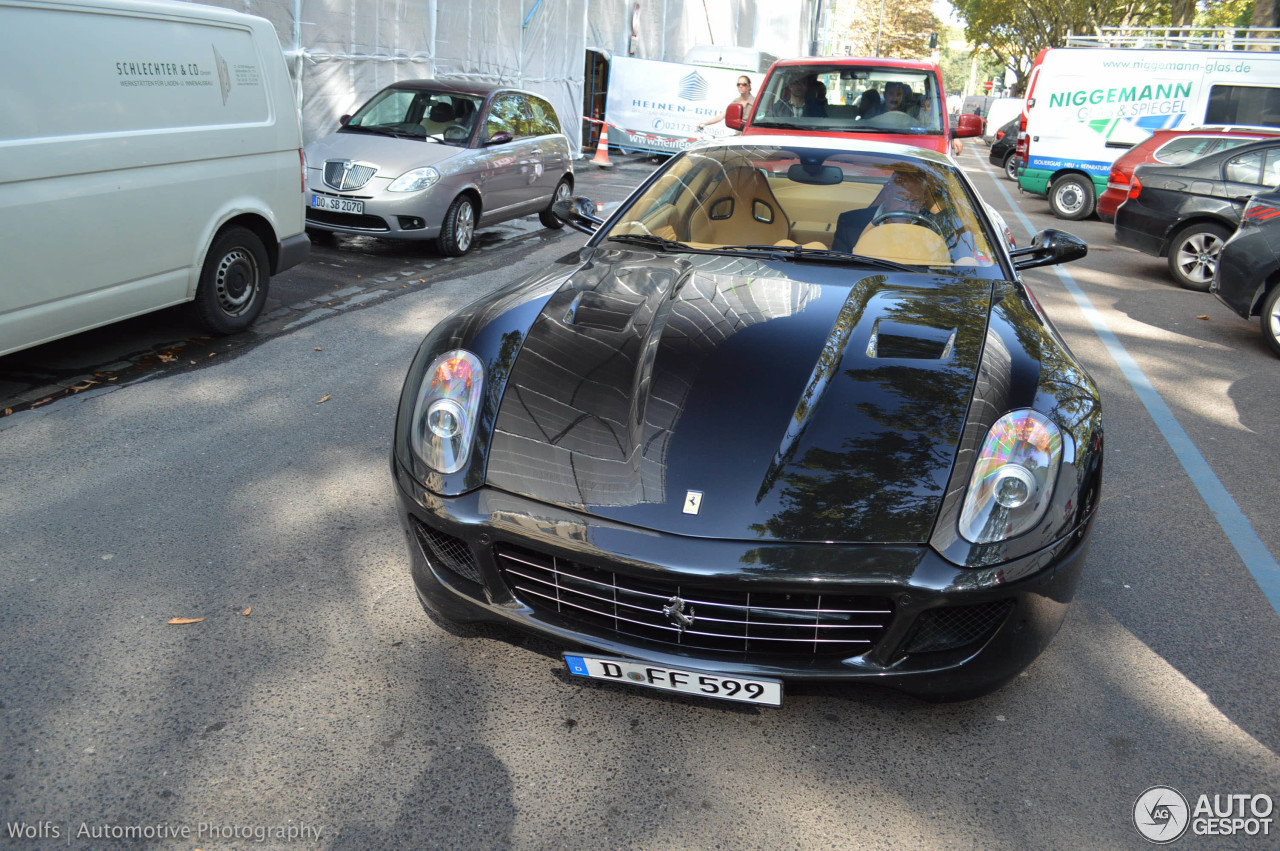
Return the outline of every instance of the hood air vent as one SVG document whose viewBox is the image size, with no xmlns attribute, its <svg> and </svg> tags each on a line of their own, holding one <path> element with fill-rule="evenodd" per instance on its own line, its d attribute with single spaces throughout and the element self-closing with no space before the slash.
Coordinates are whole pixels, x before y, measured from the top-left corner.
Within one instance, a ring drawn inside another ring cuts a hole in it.
<svg viewBox="0 0 1280 851">
<path fill-rule="evenodd" d="M 872 358 L 910 359 L 919 360 L 946 360 L 952 356 L 956 335 L 956 329 L 944 329 L 912 324 L 898 323 L 881 318 L 876 320 L 867 348 L 867 355 Z"/>
</svg>

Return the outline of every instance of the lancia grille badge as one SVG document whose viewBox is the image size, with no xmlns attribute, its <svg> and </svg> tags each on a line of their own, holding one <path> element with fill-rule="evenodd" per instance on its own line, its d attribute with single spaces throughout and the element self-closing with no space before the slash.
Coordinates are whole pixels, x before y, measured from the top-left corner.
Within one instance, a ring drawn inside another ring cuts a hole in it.
<svg viewBox="0 0 1280 851">
<path fill-rule="evenodd" d="M 686 494 L 682 513 L 696 515 L 699 513 L 703 492 L 690 490 Z"/>
<path fill-rule="evenodd" d="M 673 625 L 678 628 L 680 635 L 684 634 L 685 630 L 695 622 L 694 609 L 690 606 L 686 615 L 685 610 L 686 602 L 677 596 L 673 596 L 662 609 L 663 613 Z"/>
</svg>

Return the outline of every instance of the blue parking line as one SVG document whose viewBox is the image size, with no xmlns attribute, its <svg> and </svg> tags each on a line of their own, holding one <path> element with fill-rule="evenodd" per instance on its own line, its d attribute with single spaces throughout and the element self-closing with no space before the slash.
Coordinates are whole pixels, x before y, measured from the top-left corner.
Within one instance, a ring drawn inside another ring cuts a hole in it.
<svg viewBox="0 0 1280 851">
<path fill-rule="evenodd" d="M 1280 616 L 1280 566 L 1167 405 L 1072 276 L 1063 266 L 1055 266 L 1054 270 L 1117 365 L 1184 469 L 1195 487 L 1271 606 Z M 1028 234 L 1033 235 L 1037 231 L 999 180 L 993 178 L 994 183 Z M 990 176 L 992 171 L 982 162 L 983 170 Z"/>
</svg>

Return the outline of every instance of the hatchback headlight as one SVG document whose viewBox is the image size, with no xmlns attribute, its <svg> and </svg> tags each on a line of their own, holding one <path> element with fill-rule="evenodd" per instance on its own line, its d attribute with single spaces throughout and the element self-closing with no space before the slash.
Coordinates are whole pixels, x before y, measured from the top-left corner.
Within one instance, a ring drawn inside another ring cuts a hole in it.
<svg viewBox="0 0 1280 851">
<path fill-rule="evenodd" d="M 435 360 L 426 373 L 418 393 L 410 428 L 410 439 L 413 450 L 428 467 L 443 474 L 455 473 L 464 467 L 469 457 L 481 403 L 483 384 L 483 365 L 474 354 L 460 349 L 446 353 Z"/>
<path fill-rule="evenodd" d="M 396 192 L 411 192 L 423 190 L 435 184 L 440 178 L 439 172 L 431 167 L 423 167 L 408 171 L 397 178 L 387 187 L 387 191 Z"/>
<path fill-rule="evenodd" d="M 1059 428 L 1044 415 L 1032 410 L 1020 410 L 1003 415 L 989 430 L 974 467 L 959 522 L 959 531 L 966 540 L 980 544 L 1002 541 L 1027 532 L 1041 520 L 1049 505 L 1060 466 L 1063 440 Z"/>
</svg>

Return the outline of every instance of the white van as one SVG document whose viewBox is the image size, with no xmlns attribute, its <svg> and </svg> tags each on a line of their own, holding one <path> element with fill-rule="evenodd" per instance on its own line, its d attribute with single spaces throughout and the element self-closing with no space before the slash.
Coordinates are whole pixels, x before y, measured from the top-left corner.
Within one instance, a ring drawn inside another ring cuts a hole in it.
<svg viewBox="0 0 1280 851">
<path fill-rule="evenodd" d="M 202 5 L 140 0 L 0 0 L 0 27 L 6 45 L 0 53 L 0 299 L 0 355 L 172 305 L 190 301 L 195 315 L 215 333 L 232 333 L 250 325 L 263 308 L 269 276 L 303 261 L 310 251 L 304 221 L 300 122 L 296 102 L 274 28 L 264 19 Z"/>
<path fill-rule="evenodd" d="M 1024 115 L 1026 121 L 1018 152 L 1025 163 L 1018 180 L 1022 190 L 1047 197 L 1054 214 L 1063 219 L 1082 219 L 1093 213 L 1097 195 L 1104 191 L 1112 163 L 1127 149 L 1145 140 L 1154 130 L 1213 124 L 1280 127 L 1280 54 L 1235 51 L 1157 50 L 1124 48 L 1062 48 L 1043 51 L 1031 73 Z"/>
</svg>

